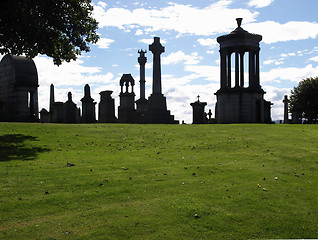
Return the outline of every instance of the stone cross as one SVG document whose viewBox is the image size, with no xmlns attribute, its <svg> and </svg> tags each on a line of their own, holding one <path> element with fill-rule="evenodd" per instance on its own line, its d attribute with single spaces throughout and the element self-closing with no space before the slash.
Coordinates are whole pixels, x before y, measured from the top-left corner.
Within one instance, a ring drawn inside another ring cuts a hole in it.
<svg viewBox="0 0 318 240">
<path fill-rule="evenodd" d="M 165 48 L 161 45 L 159 37 L 154 37 L 154 41 L 150 46 L 149 44 L 149 49 L 153 54 L 153 93 L 162 93 L 161 80 L 161 66 L 160 57 L 161 53 L 165 52 Z"/>
<path fill-rule="evenodd" d="M 212 118 L 212 113 L 210 108 L 209 111 L 207 115 L 209 116 L 209 120 L 213 119 Z"/>
</svg>

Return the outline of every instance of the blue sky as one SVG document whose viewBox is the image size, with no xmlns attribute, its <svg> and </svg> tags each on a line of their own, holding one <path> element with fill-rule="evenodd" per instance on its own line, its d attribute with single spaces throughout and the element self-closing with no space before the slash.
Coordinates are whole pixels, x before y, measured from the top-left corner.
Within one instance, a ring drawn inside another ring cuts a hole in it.
<svg viewBox="0 0 318 240">
<path fill-rule="evenodd" d="M 208 103 L 206 110 L 212 109 L 213 117 L 216 100 L 214 93 L 218 90 L 220 85 L 219 54 L 219 46 L 215 39 L 219 36 L 229 33 L 237 27 L 235 19 L 239 17 L 243 18 L 242 27 L 249 32 L 262 35 L 260 58 L 260 79 L 262 87 L 266 92 L 265 99 L 274 103 L 272 110 L 272 120 L 283 119 L 283 106 L 282 99 L 285 94 L 289 95 L 291 90 L 302 78 L 318 76 L 318 27 L 316 11 L 318 7 L 318 0 L 199 0 L 157 1 L 153 0 L 141 1 L 98 1 L 93 0 L 95 17 L 99 23 L 98 33 L 101 39 L 96 45 L 91 45 L 91 52 L 83 54 L 76 62 L 64 63 L 59 67 L 54 66 L 52 59 L 40 55 L 34 59 L 39 73 L 39 107 L 48 109 L 49 99 L 49 86 L 52 82 L 55 86 L 56 101 L 67 101 L 67 91 L 73 92 L 73 100 L 81 107 L 80 100 L 83 96 L 83 90 L 86 83 L 90 84 L 92 95 L 96 102 L 100 101 L 99 92 L 106 90 L 112 90 L 116 105 L 116 115 L 119 102 L 119 80 L 123 73 L 131 73 L 136 82 L 135 92 L 137 101 L 139 97 L 139 80 L 138 49 L 147 50 L 146 79 L 146 96 L 151 95 L 152 77 L 152 53 L 148 51 L 148 47 L 153 41 L 154 36 L 160 37 L 166 51 L 161 55 L 163 92 L 167 99 L 167 106 L 176 119 L 188 123 L 192 123 L 192 110 L 190 103 L 197 100 L 196 96 L 201 95 L 200 100 Z"/>
</svg>

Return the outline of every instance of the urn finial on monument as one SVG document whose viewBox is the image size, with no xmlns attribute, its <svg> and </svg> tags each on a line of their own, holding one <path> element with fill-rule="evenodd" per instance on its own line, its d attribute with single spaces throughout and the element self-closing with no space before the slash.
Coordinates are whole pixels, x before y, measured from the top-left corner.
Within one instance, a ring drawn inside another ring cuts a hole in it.
<svg viewBox="0 0 318 240">
<path fill-rule="evenodd" d="M 237 24 L 239 29 L 241 26 L 243 18 L 236 18 Z"/>
</svg>

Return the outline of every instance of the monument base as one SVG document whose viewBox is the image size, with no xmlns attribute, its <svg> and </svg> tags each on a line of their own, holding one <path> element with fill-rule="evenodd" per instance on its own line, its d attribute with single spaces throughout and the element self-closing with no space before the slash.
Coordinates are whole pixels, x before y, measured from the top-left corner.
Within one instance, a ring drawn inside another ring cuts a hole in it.
<svg viewBox="0 0 318 240">
<path fill-rule="evenodd" d="M 124 108 L 120 106 L 118 108 L 118 122 L 121 123 L 136 123 L 136 110 L 134 109 L 128 108 Z"/>
<path fill-rule="evenodd" d="M 253 91 L 252 89 L 244 88 L 239 89 L 219 90 L 216 94 L 217 97 L 216 112 L 217 123 L 264 123 L 264 98 L 263 100 L 264 90 Z"/>
<path fill-rule="evenodd" d="M 179 124 L 179 121 L 175 120 L 173 115 L 171 115 L 169 110 L 167 110 L 166 99 L 163 94 L 159 93 L 155 93 L 151 94 L 148 100 L 148 108 L 145 112 L 145 121 L 146 123 L 155 124 Z"/>
</svg>

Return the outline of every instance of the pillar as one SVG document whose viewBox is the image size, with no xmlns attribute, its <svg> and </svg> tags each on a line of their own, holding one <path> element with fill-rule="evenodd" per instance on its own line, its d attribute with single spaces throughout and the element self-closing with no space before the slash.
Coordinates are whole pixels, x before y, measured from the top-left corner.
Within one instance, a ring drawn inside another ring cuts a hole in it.
<svg viewBox="0 0 318 240">
<path fill-rule="evenodd" d="M 227 78 L 226 71 L 226 52 L 221 50 L 220 53 L 221 60 L 220 64 L 221 74 L 221 88 L 226 88 L 227 84 L 226 85 L 227 81 L 226 76 Z"/>
<path fill-rule="evenodd" d="M 255 65 L 255 86 L 260 87 L 260 78 L 259 69 L 260 71 L 259 66 L 260 68 L 259 63 L 259 49 L 255 54 L 255 59 L 256 57 L 255 62 L 256 60 Z"/>
<path fill-rule="evenodd" d="M 231 52 L 228 52 L 227 57 L 227 85 L 230 89 L 231 87 Z"/>
<path fill-rule="evenodd" d="M 241 52 L 240 55 L 240 86 L 243 87 L 244 87 L 244 56 L 245 52 Z"/>
<path fill-rule="evenodd" d="M 147 58 L 145 56 L 146 51 L 141 50 L 137 52 L 141 55 L 138 58 L 138 62 L 140 66 L 140 99 L 144 99 L 145 97 L 145 65 L 146 61 L 147 63 Z"/>
<path fill-rule="evenodd" d="M 252 87 L 254 84 L 254 76 L 255 70 L 254 70 L 255 68 L 254 53 L 251 49 L 249 52 L 249 87 Z"/>
<path fill-rule="evenodd" d="M 239 74 L 240 76 L 239 71 L 240 71 L 239 66 L 239 53 L 237 49 L 235 52 L 235 87 L 239 87 Z"/>
</svg>

